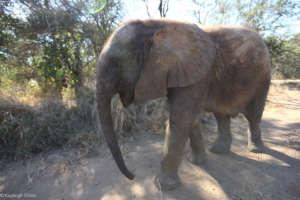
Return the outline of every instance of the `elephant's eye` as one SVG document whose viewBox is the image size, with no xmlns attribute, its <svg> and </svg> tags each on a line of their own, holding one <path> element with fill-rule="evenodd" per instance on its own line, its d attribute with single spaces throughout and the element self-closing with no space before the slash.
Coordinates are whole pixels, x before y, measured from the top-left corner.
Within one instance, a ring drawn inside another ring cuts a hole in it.
<svg viewBox="0 0 300 200">
<path fill-rule="evenodd" d="M 119 68 L 120 67 L 120 63 L 119 59 L 118 59 L 114 57 L 110 58 L 111 67 L 114 67 Z"/>
</svg>

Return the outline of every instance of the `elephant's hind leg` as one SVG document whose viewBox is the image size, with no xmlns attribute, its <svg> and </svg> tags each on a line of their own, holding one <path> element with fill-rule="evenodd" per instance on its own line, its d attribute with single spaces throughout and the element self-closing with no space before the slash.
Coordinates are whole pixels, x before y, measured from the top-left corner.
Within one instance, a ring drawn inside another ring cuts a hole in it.
<svg viewBox="0 0 300 200">
<path fill-rule="evenodd" d="M 248 150 L 251 152 L 259 153 L 264 151 L 264 146 L 261 137 L 261 131 L 260 127 L 261 115 L 257 109 L 254 108 L 257 107 L 252 104 L 254 103 L 252 103 L 247 107 L 247 111 L 244 114 L 248 121 L 249 126 L 248 133 Z"/>
<path fill-rule="evenodd" d="M 269 84 L 265 84 L 264 87 L 259 90 L 258 90 L 257 94 L 254 99 L 250 102 L 246 109 L 244 113 L 243 113 L 246 118 L 248 121 L 249 126 L 248 133 L 248 150 L 251 152 L 259 153 L 264 151 L 264 146 L 263 142 L 261 138 L 261 133 L 260 124 L 264 108 L 268 90 L 269 86 Z"/>
<path fill-rule="evenodd" d="M 216 153 L 228 153 L 230 150 L 231 142 L 232 144 L 232 139 L 230 127 L 230 116 L 219 114 L 214 113 L 216 120 L 217 120 L 218 134 L 217 138 L 212 147 L 210 150 L 211 152 Z"/>
</svg>

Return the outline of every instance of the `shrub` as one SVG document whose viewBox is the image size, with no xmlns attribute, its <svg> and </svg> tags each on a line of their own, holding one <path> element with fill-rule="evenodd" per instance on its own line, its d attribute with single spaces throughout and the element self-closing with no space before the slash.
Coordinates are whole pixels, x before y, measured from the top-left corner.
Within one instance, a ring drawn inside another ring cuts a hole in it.
<svg viewBox="0 0 300 200">
<path fill-rule="evenodd" d="M 31 157 L 34 154 L 51 150 L 63 147 L 71 147 L 92 148 L 96 145 L 99 145 L 103 140 L 102 134 L 97 132 L 98 127 L 97 123 L 94 90 L 89 88 L 84 88 L 81 92 L 80 98 L 66 103 L 60 100 L 50 99 L 44 99 L 39 103 L 34 104 L 34 106 L 27 105 L 17 102 L 14 98 L 6 99 L 0 99 L 0 158 L 11 159 L 15 159 Z M 157 133 L 164 133 L 166 121 L 168 118 L 168 113 L 166 107 L 165 99 L 160 99 L 137 105 L 131 105 L 128 109 L 124 109 L 117 94 L 112 101 L 112 113 L 114 124 L 114 128 L 120 139 L 125 139 L 132 136 L 136 133 L 146 130 Z"/>
</svg>

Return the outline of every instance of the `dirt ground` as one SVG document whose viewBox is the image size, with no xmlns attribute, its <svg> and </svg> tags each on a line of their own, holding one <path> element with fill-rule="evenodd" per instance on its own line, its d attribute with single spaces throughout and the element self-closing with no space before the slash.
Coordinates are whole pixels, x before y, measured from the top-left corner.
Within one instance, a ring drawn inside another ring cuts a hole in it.
<svg viewBox="0 0 300 200">
<path fill-rule="evenodd" d="M 36 157 L 25 163 L 12 163 L 0 171 L 0 200 L 4 199 L 75 200 L 133 200 L 144 199 L 149 200 L 172 199 L 189 200 L 198 199 L 213 200 L 217 199 L 252 200 L 266 199 L 271 200 L 300 200 L 300 81 L 287 82 L 283 81 L 273 81 L 263 119 L 262 126 L 263 139 L 267 148 L 265 153 L 256 154 L 247 152 L 246 148 L 247 140 L 247 123 L 241 114 L 232 120 L 232 127 L 233 139 L 232 152 L 226 155 L 218 155 L 208 152 L 208 162 L 201 168 L 189 163 L 185 157 L 179 172 L 183 185 L 177 189 L 169 192 L 161 192 L 154 187 L 153 180 L 158 170 L 162 152 L 163 138 L 162 134 L 140 133 L 135 134 L 135 138 L 121 146 L 127 165 L 136 175 L 136 179 L 131 181 L 122 176 L 105 145 L 88 152 L 81 151 L 77 149 L 65 151 L 60 150 Z M 217 136 L 214 118 L 207 118 L 203 130 L 207 142 L 207 149 Z M 187 144 L 186 153 L 190 150 Z"/>
</svg>

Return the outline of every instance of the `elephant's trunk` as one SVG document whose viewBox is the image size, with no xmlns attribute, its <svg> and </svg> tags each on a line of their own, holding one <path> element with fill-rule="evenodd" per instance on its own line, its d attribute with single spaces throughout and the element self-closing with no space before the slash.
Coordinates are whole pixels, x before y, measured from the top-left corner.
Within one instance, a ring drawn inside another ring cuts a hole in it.
<svg viewBox="0 0 300 200">
<path fill-rule="evenodd" d="M 134 179 L 134 175 L 128 170 L 124 162 L 117 139 L 116 135 L 113 128 L 113 123 L 111 113 L 111 103 L 112 97 L 115 93 L 119 92 L 118 89 L 118 83 L 117 70 L 118 68 L 114 66 L 111 62 L 106 63 L 104 58 L 99 64 L 97 74 L 96 97 L 98 117 L 101 127 L 103 133 L 106 141 L 115 161 L 119 168 L 122 173 L 129 179 Z"/>
<path fill-rule="evenodd" d="M 116 135 L 113 129 L 113 123 L 111 113 L 111 98 L 105 98 L 107 97 L 99 99 L 98 98 L 97 103 L 98 115 L 102 130 L 109 148 L 112 154 L 114 159 L 120 170 L 128 179 L 134 179 L 134 175 L 128 170 L 125 164 L 118 144 Z M 99 97 L 98 94 L 97 97 Z"/>
</svg>

